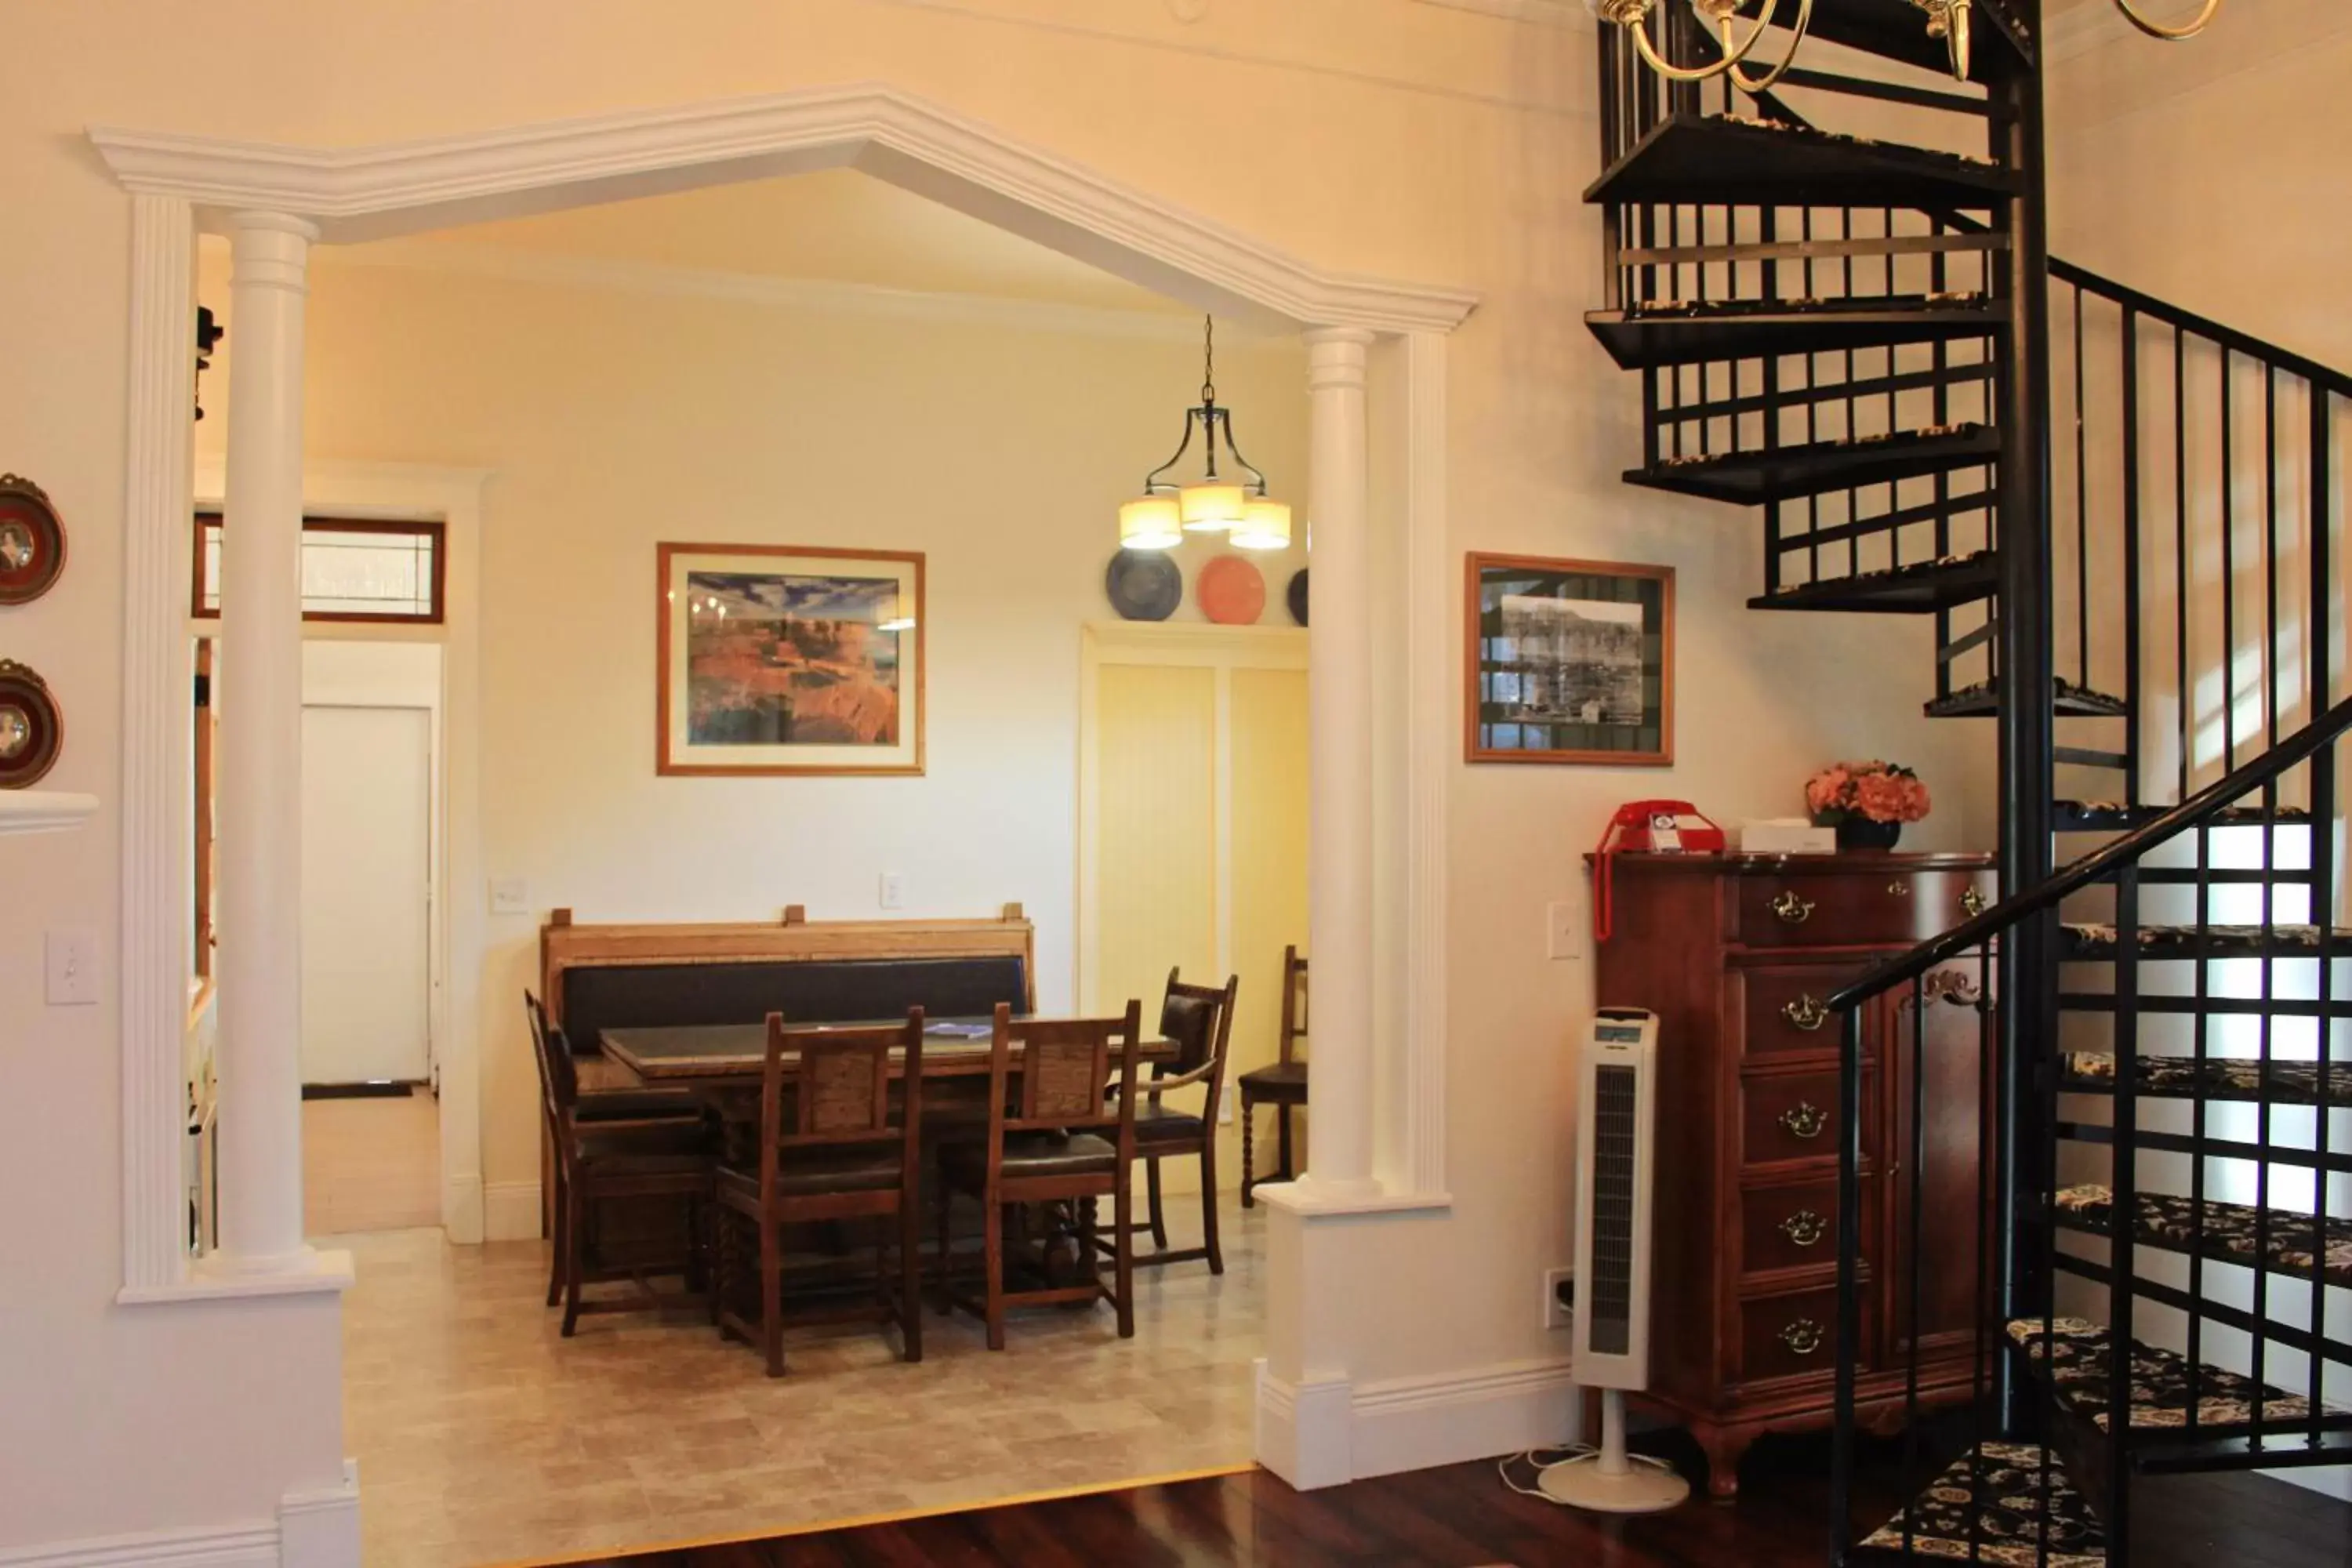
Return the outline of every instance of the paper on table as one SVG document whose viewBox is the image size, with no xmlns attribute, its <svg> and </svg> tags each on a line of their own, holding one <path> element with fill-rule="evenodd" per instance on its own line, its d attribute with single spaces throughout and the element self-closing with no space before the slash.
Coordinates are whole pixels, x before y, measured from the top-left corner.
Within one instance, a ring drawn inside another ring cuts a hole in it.
<svg viewBox="0 0 2352 1568">
<path fill-rule="evenodd" d="M 992 1037 L 993 1026 L 989 1024 L 938 1022 L 925 1025 L 926 1037 L 959 1039 L 980 1039 Z"/>
</svg>

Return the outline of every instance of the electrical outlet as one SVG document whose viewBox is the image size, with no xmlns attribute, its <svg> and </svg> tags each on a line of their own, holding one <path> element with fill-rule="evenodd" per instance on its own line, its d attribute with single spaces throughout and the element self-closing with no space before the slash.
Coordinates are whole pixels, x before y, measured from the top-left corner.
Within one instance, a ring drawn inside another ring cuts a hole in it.
<svg viewBox="0 0 2352 1568">
<path fill-rule="evenodd" d="M 1573 1268 L 1562 1267 L 1546 1270 L 1543 1279 L 1543 1321 L 1546 1329 L 1563 1330 L 1572 1327 Z"/>
<path fill-rule="evenodd" d="M 1234 1121 L 1234 1104 L 1232 1097 L 1224 1097 L 1220 1100 L 1217 1121 L 1219 1125 L 1232 1125 Z"/>
<path fill-rule="evenodd" d="M 46 938 L 46 1001 L 50 1006 L 95 1005 L 100 999 L 96 936 L 87 931 L 52 931 Z"/>
<path fill-rule="evenodd" d="M 879 878 L 879 906 L 885 910 L 898 910 L 903 907 L 904 885 L 902 874 L 893 871 L 884 871 Z"/>
<path fill-rule="evenodd" d="M 1583 953 L 1584 928 L 1580 906 L 1573 900 L 1555 900 L 1547 904 L 1546 937 L 1548 958 L 1557 961 L 1574 961 L 1580 959 Z"/>
</svg>

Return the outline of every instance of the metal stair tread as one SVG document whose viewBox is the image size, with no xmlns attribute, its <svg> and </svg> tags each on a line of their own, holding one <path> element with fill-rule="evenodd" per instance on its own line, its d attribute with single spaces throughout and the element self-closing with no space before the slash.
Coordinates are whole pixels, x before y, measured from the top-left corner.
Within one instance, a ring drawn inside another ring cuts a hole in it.
<svg viewBox="0 0 2352 1568">
<path fill-rule="evenodd" d="M 2266 1098 L 2273 1103 L 2316 1105 L 2321 1098 L 2319 1062 L 2272 1060 L 2264 1085 L 2264 1065 L 2257 1058 L 2209 1057 L 2200 1064 L 2195 1057 L 2143 1053 L 2137 1056 L 2136 1093 L 2145 1097 L 2258 1102 Z M 2116 1059 L 2112 1052 L 2071 1050 L 2062 1057 L 2061 1086 L 2074 1092 L 2108 1093 L 2114 1089 Z M 2352 1109 L 2352 1062 L 2336 1062 L 2327 1073 L 2326 1100 L 2332 1105 Z"/>
<path fill-rule="evenodd" d="M 2175 807 L 2165 805 L 2133 805 L 2118 802 L 2061 798 L 2053 803 L 2053 832 L 2127 832 L 2155 821 Z M 2238 805 L 2224 808 L 2207 826 L 2216 827 L 2252 826 L 2308 826 L 2311 816 L 2305 807 L 2282 805 L 2274 808 Z"/>
<path fill-rule="evenodd" d="M 2135 928 L 2141 959 L 2306 956 L 2325 949 L 2338 954 L 2352 950 L 2352 930 L 2333 927 L 2324 932 L 2318 926 L 2305 923 L 2240 924 L 2141 923 Z M 2078 921 L 2063 924 L 2062 959 L 2108 963 L 2116 955 L 2120 937 L 2116 927 L 2107 922 Z"/>
<path fill-rule="evenodd" d="M 2196 1206 L 2189 1198 L 2144 1192 L 2137 1196 L 2136 1227 L 2137 1244 L 2251 1267 L 2254 1260 L 2262 1212 L 2250 1205 L 2204 1200 L 2201 1247 L 2199 1240 Z M 2268 1212 L 2266 1250 L 2270 1269 L 2306 1279 L 2312 1278 L 2315 1216 L 2273 1209 Z M 2111 1235 L 2113 1194 L 2105 1185 L 2084 1184 L 2061 1189 L 2053 1196 L 2052 1214 L 2059 1227 L 2098 1236 Z M 2352 1220 L 2331 1215 L 2326 1223 L 2322 1276 L 2330 1285 L 2352 1289 Z"/>
<path fill-rule="evenodd" d="M 2059 679 L 2054 681 L 2053 699 L 2054 710 L 2060 715 L 2080 717 L 2126 717 L 2129 709 L 2122 699 Z M 1959 689 L 1924 706 L 1927 716 L 1934 718 L 1995 717 L 1999 712 L 1999 689 L 1994 682 L 1988 680 Z"/>
<path fill-rule="evenodd" d="M 1960 425 L 1946 428 L 1903 432 L 1884 437 L 1663 458 L 1654 467 L 1627 470 L 1622 477 L 1627 483 L 1736 504 L 1753 505 L 1985 464 L 1997 458 L 2001 445 L 1998 430 L 1980 425 Z"/>
<path fill-rule="evenodd" d="M 1997 321 L 1985 297 L 1907 295 L 1793 301 L 1758 300 L 1701 302 L 1691 305 L 1587 312 L 1587 324 L 1621 368 L 1633 369 L 1717 360 L 1864 348 L 1984 336 L 1993 331 Z"/>
<path fill-rule="evenodd" d="M 1797 610 L 1894 614 L 1924 614 L 1989 597 L 1998 590 L 1998 560 L 1990 550 L 1903 566 L 1821 580 L 1783 588 L 1749 599 L 1749 609 L 1788 611 Z"/>
<path fill-rule="evenodd" d="M 1997 165 L 1952 153 L 1842 135 L 1776 121 L 1675 113 L 1662 120 L 1585 190 L 1584 200 L 1593 204 L 1652 203 L 1891 207 L 1916 210 L 1987 207 L 2016 188 L 2014 175 Z"/>
<path fill-rule="evenodd" d="M 2056 1452 L 2049 1453 L 2046 1477 L 2043 1450 L 2034 1445 L 1987 1441 L 1962 1454 L 1919 1495 L 1849 1553 L 1849 1562 L 1958 1561 L 2019 1568 L 2102 1568 L 2107 1561 L 2105 1531 L 2081 1492 L 2071 1484 Z M 2043 1486 L 2046 1479 L 2049 1556 L 2042 1557 Z M 1912 1540 L 1906 1549 L 1906 1526 Z"/>
<path fill-rule="evenodd" d="M 2130 1426 L 2135 1435 L 2179 1434 L 2200 1439 L 2288 1426 L 2309 1429 L 2313 1413 L 2308 1399 L 2209 1363 L 2193 1364 L 2180 1353 L 2135 1339 L 2131 1346 Z M 2103 1434 L 2111 1432 L 2113 1411 L 2109 1374 L 2112 1337 L 2107 1327 L 2079 1318 L 2060 1317 L 2053 1321 L 2018 1319 L 2007 1324 L 2008 1335 L 2039 1373 L 2042 1370 L 2048 1322 L 2052 1387 L 2060 1405 Z M 2352 1413 L 2326 1406 L 2324 1419 L 2336 1425 L 2352 1418 Z"/>
</svg>

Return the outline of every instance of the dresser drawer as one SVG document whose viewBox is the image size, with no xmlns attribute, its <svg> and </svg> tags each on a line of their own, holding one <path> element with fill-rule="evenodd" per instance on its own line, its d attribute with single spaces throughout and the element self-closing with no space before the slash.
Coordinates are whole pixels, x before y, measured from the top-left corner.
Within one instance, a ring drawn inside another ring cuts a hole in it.
<svg viewBox="0 0 2352 1568">
<path fill-rule="evenodd" d="M 1841 1044 L 1842 1019 L 1827 1012 L 1826 999 L 1869 971 L 1870 963 L 1747 967 L 1731 971 L 1741 997 L 1742 1050 L 1749 1058 L 1792 1051 L 1832 1051 Z"/>
<path fill-rule="evenodd" d="M 1737 940 L 1750 947 L 1909 945 L 1937 936 L 1990 903 L 1994 892 L 1992 872 L 1963 868 L 1916 868 L 1894 861 L 1881 868 L 1839 860 L 1809 865 L 1793 862 L 1780 870 L 1738 878 L 1736 912 Z"/>
<path fill-rule="evenodd" d="M 1833 1068 L 1813 1072 L 1746 1077 L 1742 1082 L 1742 1161 L 1750 1165 L 1809 1159 L 1834 1159 L 1838 1151 L 1838 1112 L 1840 1073 Z M 1875 1073 L 1865 1064 L 1863 1087 L 1864 1106 L 1862 1143 L 1865 1157 L 1876 1152 L 1876 1130 L 1871 1111 Z"/>
<path fill-rule="evenodd" d="M 1748 1383 L 1812 1373 L 1827 1377 L 1832 1373 L 1837 1361 L 1837 1293 L 1834 1286 L 1782 1296 L 1747 1299 L 1740 1305 L 1741 1381 Z M 1865 1349 L 1872 1341 L 1866 1321 L 1861 1342 Z"/>
<path fill-rule="evenodd" d="M 1833 1268 L 1837 1257 L 1837 1180 L 1829 1176 L 1819 1181 L 1748 1189 L 1741 1194 L 1741 1271 L 1748 1276 L 1806 1268 Z M 1867 1174 L 1863 1181 L 1861 1255 L 1866 1268 L 1874 1262 L 1879 1180 Z"/>
</svg>

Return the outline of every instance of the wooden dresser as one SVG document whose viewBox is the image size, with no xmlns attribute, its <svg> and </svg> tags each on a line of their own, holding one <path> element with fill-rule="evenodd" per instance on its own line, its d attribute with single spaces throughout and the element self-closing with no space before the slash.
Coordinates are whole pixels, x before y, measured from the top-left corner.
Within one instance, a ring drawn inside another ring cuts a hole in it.
<svg viewBox="0 0 2352 1568">
<path fill-rule="evenodd" d="M 1757 1436 L 1829 1424 L 1836 1344 L 1838 1023 L 1820 1003 L 1887 958 L 1958 923 L 1996 893 L 1990 856 L 1878 853 L 1827 857 L 1620 855 L 1613 867 L 1613 935 L 1597 947 L 1597 1003 L 1648 1008 L 1661 1016 L 1651 1392 L 1634 1403 L 1686 1425 L 1709 1458 L 1712 1494 L 1736 1496 L 1738 1462 Z M 1899 1285 L 1909 1268 L 1895 1221 L 1908 1215 L 1912 1032 L 1918 1025 L 1908 986 L 1866 1010 L 1863 1185 L 1864 1337 L 1859 1398 L 1864 1423 L 1883 1431 L 1900 1422 L 1908 1333 Z M 1969 1238 L 1983 1116 L 1974 960 L 1932 973 L 1926 1013 L 1927 1229 Z M 1975 1249 L 1963 1245 L 1922 1258 L 1923 1403 L 1967 1397 Z"/>
</svg>

